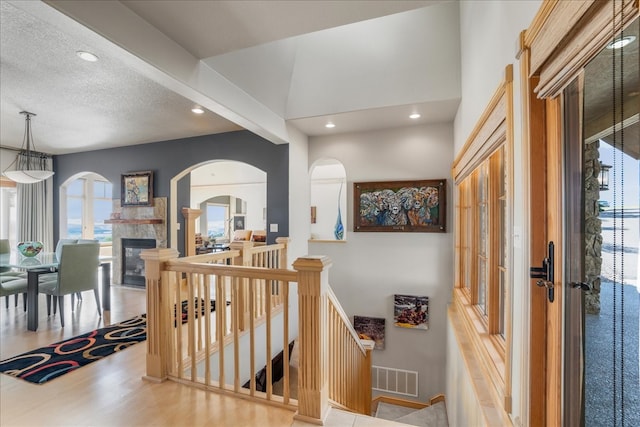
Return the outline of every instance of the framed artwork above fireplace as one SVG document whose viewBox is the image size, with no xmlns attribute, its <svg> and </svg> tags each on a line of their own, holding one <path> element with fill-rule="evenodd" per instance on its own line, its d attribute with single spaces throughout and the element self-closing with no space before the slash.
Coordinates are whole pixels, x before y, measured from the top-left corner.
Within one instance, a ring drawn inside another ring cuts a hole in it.
<svg viewBox="0 0 640 427">
<path fill-rule="evenodd" d="M 121 183 L 121 206 L 151 206 L 153 203 L 153 171 L 142 171 L 140 172 L 133 172 L 122 174 Z"/>
</svg>

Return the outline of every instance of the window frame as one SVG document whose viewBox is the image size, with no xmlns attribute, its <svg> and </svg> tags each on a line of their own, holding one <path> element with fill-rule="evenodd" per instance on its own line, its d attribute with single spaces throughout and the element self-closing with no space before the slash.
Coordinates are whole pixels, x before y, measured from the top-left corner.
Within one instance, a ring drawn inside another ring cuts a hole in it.
<svg viewBox="0 0 640 427">
<path fill-rule="evenodd" d="M 513 180 L 512 163 L 513 141 L 513 65 L 508 65 L 505 70 L 505 76 L 471 135 L 457 157 L 453 166 L 455 209 L 455 278 L 452 315 L 463 325 L 472 345 L 470 356 L 480 361 L 485 379 L 499 398 L 505 411 L 511 412 L 511 331 L 512 317 L 510 300 L 512 291 L 513 275 L 511 266 L 512 242 L 509 234 L 513 216 L 512 196 Z M 484 309 L 479 305 L 480 282 L 479 277 L 481 273 L 486 277 Z M 485 208 L 485 228 L 481 227 L 480 206 Z M 483 171 L 485 188 L 480 192 Z M 481 261 L 486 262 L 486 271 L 482 272 Z"/>
<path fill-rule="evenodd" d="M 102 182 L 112 186 L 113 193 L 113 184 L 109 181 L 99 175 L 91 173 L 77 175 L 66 181 L 60 188 L 60 218 L 59 222 L 60 238 L 68 238 L 68 218 L 67 214 L 68 200 L 72 198 L 81 201 L 81 239 L 92 239 L 95 237 L 94 228 L 95 219 L 94 210 L 94 202 L 97 200 L 110 201 L 114 200 L 106 194 L 98 196 L 95 195 L 94 186 L 94 182 Z M 78 181 L 83 181 L 82 190 L 82 195 L 69 195 L 67 190 L 70 184 Z M 101 241 L 101 246 L 112 246 L 112 239 L 105 241 Z"/>
</svg>

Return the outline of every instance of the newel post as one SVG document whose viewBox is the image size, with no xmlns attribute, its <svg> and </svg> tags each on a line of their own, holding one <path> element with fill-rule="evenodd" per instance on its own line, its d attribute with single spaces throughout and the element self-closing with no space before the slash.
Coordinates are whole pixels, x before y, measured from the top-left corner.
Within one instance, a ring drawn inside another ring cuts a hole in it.
<svg viewBox="0 0 640 427">
<path fill-rule="evenodd" d="M 236 250 L 240 251 L 240 256 L 233 258 L 232 263 L 233 265 L 244 266 L 251 266 L 251 261 L 250 255 L 247 254 L 254 245 L 254 242 L 250 241 L 243 240 L 241 241 L 232 241 L 229 246 L 231 250 Z"/>
<path fill-rule="evenodd" d="M 298 376 L 298 410 L 294 418 L 322 425 L 328 412 L 328 322 L 327 318 L 328 302 L 328 270 L 331 265 L 330 259 L 324 255 L 315 257 L 299 258 L 293 263 L 293 267 L 298 273 L 299 331 L 300 358 Z"/>
<path fill-rule="evenodd" d="M 167 378 L 169 350 L 169 331 L 166 325 L 171 325 L 171 321 L 165 317 L 170 314 L 169 303 L 169 283 L 163 283 L 164 262 L 178 257 L 178 250 L 171 248 L 156 248 L 141 251 L 140 257 L 145 261 L 145 274 L 147 305 L 147 336 L 146 375 L 142 378 L 159 383 Z"/>
<path fill-rule="evenodd" d="M 199 209 L 193 209 L 184 207 L 186 208 L 182 208 L 182 213 L 185 219 L 185 248 L 186 256 L 191 256 L 196 255 L 195 234 L 195 222 L 197 218 L 201 215 L 202 211 Z"/>
<path fill-rule="evenodd" d="M 371 414 L 372 408 L 372 380 L 371 376 L 372 362 L 372 352 L 376 342 L 372 340 L 360 340 L 366 352 L 365 360 L 362 362 L 360 376 L 361 382 L 360 386 L 362 395 L 361 408 L 361 413 L 367 415 Z"/>
<path fill-rule="evenodd" d="M 280 259 L 279 268 L 288 268 L 288 249 L 289 243 L 292 239 L 289 237 L 277 237 L 275 240 L 276 244 L 283 244 L 284 248 L 282 252 L 282 258 Z"/>
</svg>

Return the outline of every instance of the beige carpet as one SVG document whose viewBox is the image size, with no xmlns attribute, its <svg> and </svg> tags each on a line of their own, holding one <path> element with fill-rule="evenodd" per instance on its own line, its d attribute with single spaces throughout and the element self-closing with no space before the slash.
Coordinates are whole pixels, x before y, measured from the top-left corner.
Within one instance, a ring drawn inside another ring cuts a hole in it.
<svg viewBox="0 0 640 427">
<path fill-rule="evenodd" d="M 448 427 L 448 420 L 446 412 L 446 407 L 444 402 L 440 402 L 425 408 L 416 410 L 414 409 L 382 402 L 379 402 L 375 417 L 406 424 L 423 427 Z"/>
</svg>

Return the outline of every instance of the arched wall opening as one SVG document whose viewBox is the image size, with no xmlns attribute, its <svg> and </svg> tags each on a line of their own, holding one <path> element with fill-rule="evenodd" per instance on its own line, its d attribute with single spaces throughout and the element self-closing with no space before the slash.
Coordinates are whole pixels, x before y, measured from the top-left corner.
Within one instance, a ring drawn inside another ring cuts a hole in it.
<svg viewBox="0 0 640 427">
<path fill-rule="evenodd" d="M 244 162 L 218 159 L 199 163 L 183 171 L 171 180 L 171 195 L 172 205 L 176 200 L 176 207 L 172 206 L 170 210 L 172 214 L 184 207 L 202 210 L 201 214 L 196 222 L 196 231 L 207 241 L 217 238 L 231 239 L 234 231 L 238 229 L 255 230 L 266 230 L 267 218 L 267 172 Z M 179 240 L 177 227 L 175 225 L 177 221 L 171 220 L 171 229 L 172 241 L 179 252 L 184 253 L 184 242 Z"/>
<path fill-rule="evenodd" d="M 310 169 L 310 199 L 311 203 L 310 214 L 310 232 L 311 240 L 332 241 L 341 241 L 347 239 L 347 182 L 346 171 L 343 164 L 339 160 L 326 158 L 315 161 Z"/>
</svg>

